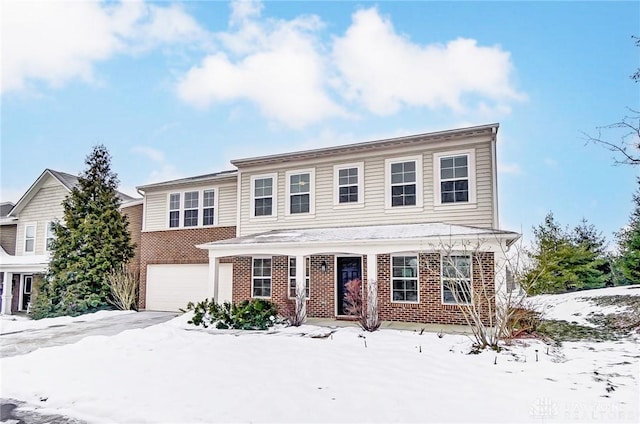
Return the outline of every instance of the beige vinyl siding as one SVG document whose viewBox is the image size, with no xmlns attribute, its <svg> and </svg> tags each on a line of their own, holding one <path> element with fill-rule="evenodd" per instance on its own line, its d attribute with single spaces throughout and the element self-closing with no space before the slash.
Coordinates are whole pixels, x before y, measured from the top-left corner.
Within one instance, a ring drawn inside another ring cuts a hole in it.
<svg viewBox="0 0 640 424">
<path fill-rule="evenodd" d="M 42 255 L 46 253 L 45 249 L 46 235 L 46 225 L 48 222 L 63 218 L 63 209 L 62 204 L 69 191 L 56 181 L 54 185 L 47 181 L 20 212 L 16 238 L 16 255 L 24 255 L 25 233 L 25 226 L 34 224 L 36 225 L 35 250 L 35 255 Z"/>
<path fill-rule="evenodd" d="M 457 144 L 453 146 L 438 146 L 434 148 L 405 148 L 382 152 L 375 155 L 368 153 L 357 153 L 327 160 L 293 162 L 255 169 L 242 168 L 241 179 L 241 215 L 240 236 L 276 229 L 295 228 L 317 228 L 362 225 L 374 225 L 439 222 L 491 228 L 493 218 L 493 205 L 491 152 L 490 141 L 476 141 L 472 144 Z M 474 149 L 476 169 L 476 204 L 472 207 L 468 206 L 434 206 L 434 186 L 433 153 L 462 150 Z M 391 158 L 411 156 L 422 156 L 423 176 L 423 199 L 422 208 L 389 211 L 385 210 L 385 160 Z M 285 216 L 286 183 L 286 171 L 315 169 L 315 214 L 311 215 Z M 347 164 L 356 162 L 364 162 L 364 207 L 343 207 L 334 205 L 334 165 Z M 251 176 L 274 173 L 278 174 L 277 189 L 277 218 L 251 218 Z"/>
<path fill-rule="evenodd" d="M 157 192 L 149 191 L 145 193 L 144 224 L 145 228 L 142 231 L 161 231 L 168 230 L 168 197 L 170 193 L 182 193 L 190 191 L 200 191 L 215 188 L 217 188 L 217 210 L 214 212 L 217 214 L 218 226 L 235 226 L 237 217 L 236 211 L 237 205 L 237 191 L 235 183 L 227 183 L 225 184 L 218 184 L 186 186 L 182 186 L 171 189 L 166 189 Z"/>
</svg>

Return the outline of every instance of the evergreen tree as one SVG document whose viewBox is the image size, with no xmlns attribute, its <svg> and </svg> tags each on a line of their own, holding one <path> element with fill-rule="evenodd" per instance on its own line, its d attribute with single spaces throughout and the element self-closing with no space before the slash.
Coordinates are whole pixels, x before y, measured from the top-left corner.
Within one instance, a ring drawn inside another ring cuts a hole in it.
<svg viewBox="0 0 640 424">
<path fill-rule="evenodd" d="M 108 273 L 129 261 L 135 255 L 128 229 L 128 219 L 119 211 L 120 201 L 117 190 L 118 182 L 116 174 L 111 171 L 110 165 L 111 157 L 105 146 L 99 144 L 85 160 L 86 169 L 79 177 L 77 185 L 63 203 L 64 213 L 63 222 L 53 224 L 56 237 L 51 246 L 52 254 L 46 278 L 39 287 L 34 307 L 34 318 L 63 315 L 75 315 L 106 306 L 110 290 L 107 278 Z"/>
<path fill-rule="evenodd" d="M 571 236 L 573 244 L 579 249 L 584 249 L 587 256 L 591 258 L 596 268 L 604 277 L 604 281 L 605 285 L 613 285 L 612 276 L 611 261 L 606 251 L 606 241 L 601 231 L 598 231 L 593 224 L 589 224 L 587 220 L 583 218 L 578 226 L 575 227 Z M 590 289 L 602 287 L 602 278 L 597 274 L 593 274 L 599 277 L 594 279 L 588 278 L 584 281 L 584 288 Z"/>
<path fill-rule="evenodd" d="M 634 284 L 640 283 L 640 177 L 637 181 L 639 186 L 635 194 L 633 195 L 634 209 L 631 214 L 628 226 L 624 228 L 617 234 L 619 245 L 620 254 L 617 263 L 618 267 L 622 274 L 625 283 Z"/>
<path fill-rule="evenodd" d="M 533 228 L 534 238 L 534 247 L 528 254 L 531 261 L 531 266 L 526 272 L 523 280 L 525 288 L 529 294 L 552 293 L 559 293 L 574 289 L 602 287 L 606 281 L 606 276 L 602 269 L 605 261 L 599 252 L 604 250 L 604 240 L 595 229 L 587 225 L 585 220 L 572 234 L 565 230 L 555 221 L 551 211 L 546 216 L 543 224 Z"/>
</svg>

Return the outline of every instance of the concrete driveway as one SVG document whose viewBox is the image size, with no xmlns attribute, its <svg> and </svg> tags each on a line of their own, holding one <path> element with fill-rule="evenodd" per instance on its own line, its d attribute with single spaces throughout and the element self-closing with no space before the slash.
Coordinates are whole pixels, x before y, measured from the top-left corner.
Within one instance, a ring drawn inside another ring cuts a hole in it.
<svg viewBox="0 0 640 424">
<path fill-rule="evenodd" d="M 64 345 L 74 343 L 86 337 L 99 335 L 110 336 L 131 329 L 144 328 L 170 320 L 180 314 L 173 312 L 161 312 L 143 311 L 137 313 L 123 314 L 92 321 L 77 321 L 66 324 L 40 329 L 29 329 L 0 335 L 0 357 L 7 357 L 25 354 L 40 348 Z"/>
</svg>

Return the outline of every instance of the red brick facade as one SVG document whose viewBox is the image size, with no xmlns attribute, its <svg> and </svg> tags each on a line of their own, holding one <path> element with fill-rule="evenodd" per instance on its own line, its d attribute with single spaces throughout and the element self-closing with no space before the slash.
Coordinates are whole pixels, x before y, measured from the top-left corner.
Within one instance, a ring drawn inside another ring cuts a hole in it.
<svg viewBox="0 0 640 424">
<path fill-rule="evenodd" d="M 390 254 L 378 255 L 377 271 L 378 275 L 378 302 L 380 319 L 386 321 L 452 324 L 467 324 L 458 305 L 442 305 L 441 258 L 440 253 L 420 253 L 419 258 L 419 303 L 400 303 L 391 301 Z M 335 297 L 336 287 L 333 255 L 311 256 L 310 269 L 310 298 L 307 302 L 307 313 L 309 317 L 326 318 L 335 318 Z M 480 252 L 472 257 L 472 283 L 474 294 L 480 294 L 484 289 L 488 299 L 494 297 L 494 255 L 490 252 Z M 294 299 L 288 299 L 288 256 L 273 256 L 272 261 L 272 293 L 271 300 L 276 303 L 281 311 L 285 312 L 290 309 Z M 250 257 L 236 257 L 232 260 L 234 264 L 233 283 L 233 303 L 251 298 L 251 283 L 252 263 Z M 363 257 L 362 264 L 363 281 L 367 281 L 366 268 L 366 257 Z M 488 318 L 488 304 L 481 306 L 485 320 Z M 327 271 L 321 271 L 322 262 L 327 263 Z"/>
<path fill-rule="evenodd" d="M 140 267 L 139 308 L 144 309 L 146 305 L 146 282 L 147 264 L 208 264 L 208 251 L 197 248 L 196 245 L 214 241 L 232 238 L 236 236 L 236 226 L 222 227 L 198 228 L 148 232 L 142 232 L 140 243 L 141 248 Z M 221 259 L 221 262 L 228 262 L 232 259 Z"/>
</svg>

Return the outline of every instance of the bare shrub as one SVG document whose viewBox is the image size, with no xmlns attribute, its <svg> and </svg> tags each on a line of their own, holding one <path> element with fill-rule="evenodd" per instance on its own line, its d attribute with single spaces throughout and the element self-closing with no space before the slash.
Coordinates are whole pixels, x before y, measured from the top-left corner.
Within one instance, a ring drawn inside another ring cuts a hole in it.
<svg viewBox="0 0 640 424">
<path fill-rule="evenodd" d="M 355 279 L 345 283 L 345 312 L 349 315 L 356 317 L 358 323 L 363 330 L 372 332 L 377 330 L 380 326 L 379 314 L 377 296 L 377 281 L 371 281 L 367 286 L 367 301 L 365 307 L 360 279 Z"/>
<path fill-rule="evenodd" d="M 108 301 L 117 308 L 121 310 L 137 310 L 138 291 L 139 283 L 139 274 L 135 271 L 123 263 L 120 267 L 113 270 L 106 276 L 111 292 Z"/>
<path fill-rule="evenodd" d="M 289 303 L 289 305 L 286 317 L 289 325 L 298 327 L 303 324 L 306 320 L 306 290 L 305 286 L 296 285 L 296 296 L 294 302 Z"/>
</svg>

